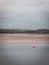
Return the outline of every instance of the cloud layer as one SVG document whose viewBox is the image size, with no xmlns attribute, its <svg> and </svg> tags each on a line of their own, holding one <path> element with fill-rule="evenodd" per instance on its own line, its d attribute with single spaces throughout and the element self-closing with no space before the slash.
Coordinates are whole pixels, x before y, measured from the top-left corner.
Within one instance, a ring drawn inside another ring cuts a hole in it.
<svg viewBox="0 0 49 65">
<path fill-rule="evenodd" d="M 38 29 L 41 28 L 39 29 L 44 28 L 49 28 L 49 24 L 48 26 L 49 22 L 49 0 L 0 0 L 0 28 L 15 28 L 28 29 Z"/>
</svg>

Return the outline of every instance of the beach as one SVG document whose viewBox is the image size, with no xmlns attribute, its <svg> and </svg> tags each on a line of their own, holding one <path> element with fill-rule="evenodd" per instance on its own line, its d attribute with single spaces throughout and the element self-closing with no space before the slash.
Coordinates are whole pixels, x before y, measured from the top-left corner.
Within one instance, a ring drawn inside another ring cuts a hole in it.
<svg viewBox="0 0 49 65">
<path fill-rule="evenodd" d="M 27 43 L 34 42 L 40 42 L 38 43 L 44 42 L 48 42 L 49 44 L 49 34 L 0 34 L 0 43 L 11 43 L 24 42 L 29 42 Z"/>
<path fill-rule="evenodd" d="M 49 35 L 47 34 L 0 34 L 0 65 L 49 65 Z M 47 43 L 48 43 L 48 44 L 47 45 Z"/>
</svg>

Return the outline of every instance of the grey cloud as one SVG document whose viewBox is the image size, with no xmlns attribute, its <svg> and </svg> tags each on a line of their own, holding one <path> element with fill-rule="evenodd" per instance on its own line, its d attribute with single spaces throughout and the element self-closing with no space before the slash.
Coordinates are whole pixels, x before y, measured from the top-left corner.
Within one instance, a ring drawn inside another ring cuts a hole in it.
<svg viewBox="0 0 49 65">
<path fill-rule="evenodd" d="M 1 4 L 1 6 L 0 6 L 0 15 L 2 15 L 0 16 L 0 28 L 24 28 L 24 29 L 38 29 L 38 28 L 49 28 L 48 24 L 49 24 L 49 7 L 48 7 L 49 6 L 49 0 L 5 0 L 3 1 L 4 0 L 0 1 Z M 48 14 L 46 12 L 48 12 Z M 45 13 L 44 12 L 45 12 Z M 46 14 L 45 14 L 46 13 Z M 2 17 L 1 17 L 2 16 Z"/>
</svg>

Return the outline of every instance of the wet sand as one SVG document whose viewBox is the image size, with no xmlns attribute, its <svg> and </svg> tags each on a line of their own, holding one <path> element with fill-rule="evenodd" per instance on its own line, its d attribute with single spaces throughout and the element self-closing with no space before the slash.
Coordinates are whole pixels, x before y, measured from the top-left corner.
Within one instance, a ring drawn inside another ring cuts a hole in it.
<svg viewBox="0 0 49 65">
<path fill-rule="evenodd" d="M 48 42 L 49 44 L 49 34 L 0 34 L 0 43 L 11 43 L 24 42 L 29 42 L 27 43 L 34 42 L 40 42 L 38 43 L 43 42 Z"/>
</svg>

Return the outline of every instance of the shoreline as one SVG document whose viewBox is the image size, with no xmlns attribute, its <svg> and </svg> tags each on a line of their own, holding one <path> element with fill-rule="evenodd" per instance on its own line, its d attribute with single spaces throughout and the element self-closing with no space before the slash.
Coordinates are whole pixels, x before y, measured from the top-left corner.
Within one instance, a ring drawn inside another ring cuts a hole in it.
<svg viewBox="0 0 49 65">
<path fill-rule="evenodd" d="M 31 43 L 29 42 L 33 43 L 31 42 L 40 43 L 49 43 L 49 34 L 0 34 L 0 43 L 24 43 L 22 42 L 27 43 Z"/>
</svg>

